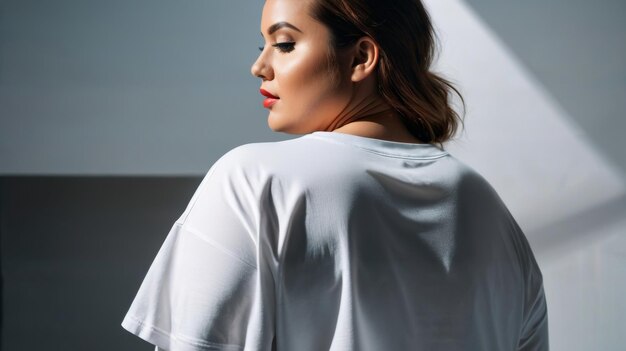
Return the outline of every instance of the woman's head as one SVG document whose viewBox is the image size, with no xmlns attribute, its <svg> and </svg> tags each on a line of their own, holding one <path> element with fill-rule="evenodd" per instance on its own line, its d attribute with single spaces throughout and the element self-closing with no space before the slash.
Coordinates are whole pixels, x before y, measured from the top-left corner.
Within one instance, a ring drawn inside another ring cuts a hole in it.
<svg viewBox="0 0 626 351">
<path fill-rule="evenodd" d="M 264 7 L 261 28 L 266 41 L 279 47 L 265 48 L 252 68 L 252 73 L 263 79 L 262 88 L 281 98 L 270 110 L 269 122 L 272 129 L 296 133 L 305 133 L 317 130 L 330 130 L 358 117 L 359 112 L 374 100 L 395 111 L 410 132 L 417 138 L 425 142 L 443 142 L 453 136 L 460 120 L 448 101 L 450 90 L 458 91 L 446 80 L 429 71 L 435 51 L 434 31 L 428 14 L 420 0 L 267 0 Z M 289 22 L 300 30 L 285 27 L 271 34 L 268 28 L 279 22 Z"/>
<path fill-rule="evenodd" d="M 257 60 L 252 67 L 252 74 L 263 79 L 261 88 L 279 98 L 270 108 L 268 122 L 272 130 L 303 134 L 316 130 L 326 130 L 328 124 L 334 116 L 338 115 L 350 96 L 349 85 L 344 77 L 339 77 L 337 71 L 328 64 L 332 49 L 328 44 L 331 37 L 327 27 L 309 15 L 310 0 L 267 0 L 264 6 L 261 22 L 261 32 L 267 45 L 262 50 Z"/>
</svg>

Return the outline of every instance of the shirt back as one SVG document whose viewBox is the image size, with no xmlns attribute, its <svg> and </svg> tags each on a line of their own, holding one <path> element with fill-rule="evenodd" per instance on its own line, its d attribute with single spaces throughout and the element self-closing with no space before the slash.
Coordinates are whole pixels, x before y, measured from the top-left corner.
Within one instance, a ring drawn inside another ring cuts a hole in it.
<svg viewBox="0 0 626 351">
<path fill-rule="evenodd" d="M 547 312 L 541 273 L 525 236 L 495 191 L 479 174 L 434 145 L 401 143 L 334 132 L 317 131 L 288 141 L 244 144 L 226 153 L 210 169 L 181 217 L 177 220 L 154 261 L 122 325 L 130 331 L 161 348 L 169 350 L 541 350 L 548 350 Z"/>
</svg>

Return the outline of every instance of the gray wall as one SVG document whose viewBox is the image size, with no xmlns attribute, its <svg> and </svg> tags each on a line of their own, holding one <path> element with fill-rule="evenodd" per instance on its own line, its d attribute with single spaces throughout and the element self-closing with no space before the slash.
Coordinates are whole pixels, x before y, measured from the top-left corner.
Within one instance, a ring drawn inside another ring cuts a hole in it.
<svg viewBox="0 0 626 351">
<path fill-rule="evenodd" d="M 538 0 L 516 1 L 486 0 L 465 0 L 509 47 L 568 113 L 575 123 L 579 125 L 601 151 L 625 173 L 626 169 L 626 141 L 623 136 L 626 129 L 626 35 L 626 2 L 621 0 L 602 0 L 594 1 L 572 0 Z"/>
<path fill-rule="evenodd" d="M 125 1 L 64 0 L 58 1 L 6 0 L 0 3 L 0 133 L 0 174 L 87 175 L 201 175 L 216 158 L 230 148 L 242 143 L 259 140 L 277 140 L 282 138 L 269 130 L 258 90 L 260 83 L 249 72 L 262 44 L 259 27 L 262 1 L 208 1 L 204 0 L 166 1 L 143 0 Z"/>
<path fill-rule="evenodd" d="M 7 351 L 20 350 L 151 350 L 150 345 L 124 330 L 120 324 L 150 264 L 173 223 L 181 213 L 201 178 L 89 177 L 2 177 L 0 181 L 0 222 L 2 267 L 4 284 L 3 299 L 3 337 L 1 349 Z"/>
</svg>

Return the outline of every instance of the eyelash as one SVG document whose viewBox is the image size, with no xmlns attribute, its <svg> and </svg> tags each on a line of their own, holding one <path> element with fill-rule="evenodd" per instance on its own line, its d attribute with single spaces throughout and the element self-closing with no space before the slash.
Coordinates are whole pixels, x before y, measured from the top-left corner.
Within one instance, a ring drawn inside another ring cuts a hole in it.
<svg viewBox="0 0 626 351">
<path fill-rule="evenodd" d="M 281 42 L 283 43 L 278 43 L 271 45 L 276 48 L 282 53 L 287 53 L 293 50 L 295 45 L 295 42 Z M 262 51 L 264 50 L 264 47 L 259 47 L 259 50 Z"/>
</svg>

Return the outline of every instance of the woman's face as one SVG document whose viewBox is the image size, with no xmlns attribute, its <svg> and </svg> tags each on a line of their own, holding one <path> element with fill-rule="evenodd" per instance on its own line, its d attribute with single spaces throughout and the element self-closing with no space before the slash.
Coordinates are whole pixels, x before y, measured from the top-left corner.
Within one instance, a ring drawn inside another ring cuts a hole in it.
<svg viewBox="0 0 626 351">
<path fill-rule="evenodd" d="M 342 57 L 337 57 L 340 66 L 334 68 L 329 65 L 330 44 L 330 34 L 329 29 L 309 16 L 309 7 L 312 0 L 267 0 L 264 5 L 261 22 L 261 32 L 266 44 L 251 69 L 252 74 L 262 79 L 261 89 L 278 99 L 268 98 L 264 101 L 264 106 L 269 109 L 268 124 L 272 130 L 293 134 L 305 134 L 318 130 L 332 130 L 331 126 L 335 124 L 350 101 L 352 90 L 349 72 L 341 68 Z"/>
</svg>

